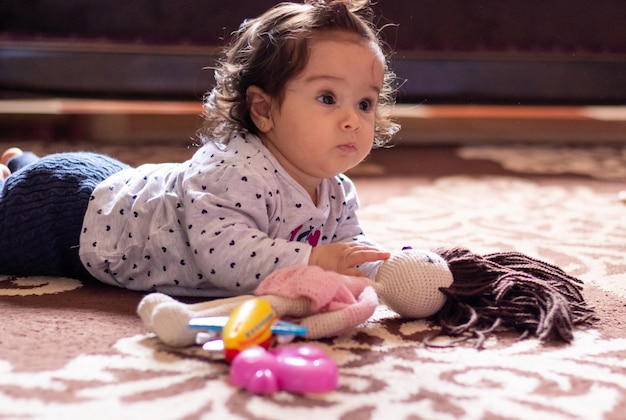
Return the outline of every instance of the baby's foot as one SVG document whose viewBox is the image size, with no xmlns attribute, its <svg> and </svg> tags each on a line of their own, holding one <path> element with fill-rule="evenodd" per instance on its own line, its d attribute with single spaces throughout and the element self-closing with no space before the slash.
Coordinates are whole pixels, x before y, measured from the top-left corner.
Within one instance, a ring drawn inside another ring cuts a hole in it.
<svg viewBox="0 0 626 420">
<path fill-rule="evenodd" d="M 22 150 L 16 147 L 12 147 L 7 149 L 2 153 L 2 154 L 0 158 L 0 164 L 7 165 L 8 162 L 15 157 L 23 154 Z"/>
<path fill-rule="evenodd" d="M 11 172 L 7 166 L 3 164 L 0 163 L 0 180 L 4 180 L 7 178 L 8 178 L 11 173 Z"/>
</svg>

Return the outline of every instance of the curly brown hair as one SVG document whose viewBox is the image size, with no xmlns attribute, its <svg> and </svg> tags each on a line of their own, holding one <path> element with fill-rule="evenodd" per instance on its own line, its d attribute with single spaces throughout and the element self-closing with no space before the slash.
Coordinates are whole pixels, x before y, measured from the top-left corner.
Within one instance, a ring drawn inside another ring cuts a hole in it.
<svg viewBox="0 0 626 420">
<path fill-rule="evenodd" d="M 396 75 L 389 67 L 387 55 L 384 51 L 384 45 L 373 22 L 373 14 L 368 0 L 305 0 L 305 3 L 280 3 L 256 18 L 244 21 L 215 67 L 215 86 L 205 97 L 203 108 L 204 125 L 198 134 L 204 142 L 209 141 L 227 142 L 234 132 L 248 132 L 259 134 L 251 119 L 249 106 L 246 99 L 246 92 L 249 86 L 257 86 L 273 97 L 282 99 L 286 83 L 300 73 L 307 64 L 309 41 L 315 32 L 337 30 L 355 33 L 376 47 L 384 60 L 384 78 L 375 114 L 374 146 L 382 146 L 388 143 L 400 127 L 390 119 L 390 112 L 395 101 L 396 85 Z"/>
</svg>

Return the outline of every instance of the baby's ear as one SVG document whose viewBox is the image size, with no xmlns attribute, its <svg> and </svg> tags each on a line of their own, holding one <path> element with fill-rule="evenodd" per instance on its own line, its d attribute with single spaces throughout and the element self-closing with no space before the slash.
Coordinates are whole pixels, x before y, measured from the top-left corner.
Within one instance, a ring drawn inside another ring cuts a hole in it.
<svg viewBox="0 0 626 420">
<path fill-rule="evenodd" d="M 254 85 L 247 88 L 246 93 L 247 102 L 250 109 L 250 115 L 252 120 L 260 132 L 266 133 L 273 128 L 273 124 L 270 111 L 271 107 L 271 96 L 259 87 Z"/>
</svg>

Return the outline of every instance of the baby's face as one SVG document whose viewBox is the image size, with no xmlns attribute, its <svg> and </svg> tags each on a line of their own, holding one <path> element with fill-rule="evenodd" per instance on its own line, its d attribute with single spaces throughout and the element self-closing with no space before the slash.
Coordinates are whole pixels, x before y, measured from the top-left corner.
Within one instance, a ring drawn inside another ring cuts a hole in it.
<svg viewBox="0 0 626 420">
<path fill-rule="evenodd" d="M 332 177 L 355 166 L 367 156 L 373 146 L 376 108 L 379 94 L 383 83 L 384 69 L 383 58 L 378 50 L 367 42 L 351 34 L 340 32 L 329 32 L 318 35 L 311 41 L 309 60 L 303 71 L 286 84 L 282 103 L 272 101 L 271 114 L 273 129 L 263 136 L 264 143 L 275 155 L 283 167 L 302 185 L 308 189 L 316 187 L 322 178 Z"/>
</svg>

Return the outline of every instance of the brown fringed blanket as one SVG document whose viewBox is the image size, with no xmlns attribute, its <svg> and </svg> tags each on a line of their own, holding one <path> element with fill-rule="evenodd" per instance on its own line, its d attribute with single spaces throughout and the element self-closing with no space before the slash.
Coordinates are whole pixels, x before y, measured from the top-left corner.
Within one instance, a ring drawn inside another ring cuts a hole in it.
<svg viewBox="0 0 626 420">
<path fill-rule="evenodd" d="M 438 323 L 401 319 L 381 304 L 369 321 L 340 338 L 313 341 L 330 355 L 339 368 L 339 389 L 319 395 L 298 395 L 281 392 L 260 397 L 228 385 L 228 364 L 210 359 L 199 347 L 171 349 L 145 330 L 135 311 L 142 294 L 98 284 L 82 284 L 74 279 L 0 277 L 0 419 L 134 419 L 139 418 L 162 419 L 230 418 L 251 419 L 477 419 L 481 418 L 621 419 L 626 411 L 626 263 L 626 206 L 617 199 L 617 193 L 626 186 L 626 153 L 621 148 L 513 147 L 487 147 L 394 149 L 380 152 L 353 174 L 363 202 L 360 217 L 368 233 L 389 248 L 450 249 L 459 245 L 482 255 L 517 251 L 554 265 L 584 282 L 582 295 L 599 320 L 592 325 L 575 327 L 571 343 L 544 344 L 536 338 L 520 339 L 518 333 L 496 330 L 476 349 L 476 336 L 450 347 L 447 337 L 433 338 Z M 113 154 L 134 163 L 116 149 Z"/>
</svg>

